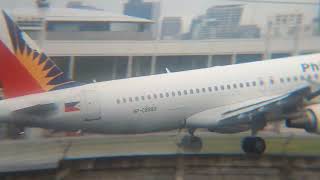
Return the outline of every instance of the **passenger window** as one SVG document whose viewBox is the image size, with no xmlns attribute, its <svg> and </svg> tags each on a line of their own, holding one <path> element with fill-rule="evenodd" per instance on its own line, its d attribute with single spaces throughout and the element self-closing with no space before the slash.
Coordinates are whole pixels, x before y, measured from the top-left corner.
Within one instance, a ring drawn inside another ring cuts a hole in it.
<svg viewBox="0 0 320 180">
<path fill-rule="evenodd" d="M 302 74 L 300 78 L 301 80 L 305 80 L 305 78 Z"/>
<path fill-rule="evenodd" d="M 117 104 L 120 104 L 121 103 L 120 99 L 117 99 Z"/>
<path fill-rule="evenodd" d="M 273 79 L 270 79 L 270 84 L 273 85 L 275 83 Z"/>
<path fill-rule="evenodd" d="M 194 94 L 194 92 L 192 88 L 190 91 L 190 94 Z"/>
<path fill-rule="evenodd" d="M 318 74 L 314 74 L 314 79 L 319 79 L 319 75 Z"/>
<path fill-rule="evenodd" d="M 287 82 L 291 82 L 291 78 L 289 76 L 287 79 Z"/>
<path fill-rule="evenodd" d="M 224 90 L 224 86 L 222 84 L 220 88 L 222 89 L 220 90 Z"/>
<path fill-rule="evenodd" d="M 157 99 L 157 95 L 155 94 L 153 95 L 154 99 Z"/>
<path fill-rule="evenodd" d="M 229 85 L 227 85 L 227 89 L 230 90 L 231 88 L 231 86 Z"/>
<path fill-rule="evenodd" d="M 123 103 L 126 103 L 127 101 L 124 97 L 123 99 Z"/>
<path fill-rule="evenodd" d="M 144 101 L 145 99 L 145 97 L 143 96 L 141 96 L 141 100 Z"/>
<path fill-rule="evenodd" d="M 280 82 L 283 83 L 284 83 L 284 79 L 282 78 L 280 78 Z"/>
<path fill-rule="evenodd" d="M 147 97 L 150 101 L 151 99 L 151 95 L 148 95 Z"/>
<path fill-rule="evenodd" d="M 241 87 L 239 88 L 241 88 L 245 87 L 244 86 L 243 82 L 242 84 L 241 82 L 239 86 Z"/>
<path fill-rule="evenodd" d="M 308 80 L 312 80 L 312 76 L 310 75 L 308 75 L 307 78 Z"/>
<path fill-rule="evenodd" d="M 206 93 L 206 89 L 204 88 L 202 88 L 202 92 L 205 93 Z"/>
<path fill-rule="evenodd" d="M 219 90 L 217 86 L 214 87 L 215 91 L 218 91 Z"/>
<path fill-rule="evenodd" d="M 260 86 L 263 86 L 264 85 L 264 81 L 262 80 L 259 81 Z"/>
<path fill-rule="evenodd" d="M 188 95 L 188 91 L 186 90 L 184 90 L 184 94 L 187 95 Z"/>
<path fill-rule="evenodd" d="M 166 96 L 168 98 L 170 96 L 168 92 L 167 91 Z"/>
<path fill-rule="evenodd" d="M 250 83 L 248 82 L 246 82 L 246 86 L 249 87 L 250 87 Z"/>
<path fill-rule="evenodd" d="M 212 92 L 213 91 L 212 87 L 210 87 L 208 88 L 209 92 Z"/>
<path fill-rule="evenodd" d="M 176 93 L 175 95 L 175 92 L 172 92 L 172 96 L 175 97 Z"/>
<path fill-rule="evenodd" d="M 182 95 L 181 91 L 178 91 L 178 95 L 181 96 Z"/>
<path fill-rule="evenodd" d="M 135 101 L 139 101 L 139 97 L 135 97 Z"/>
<path fill-rule="evenodd" d="M 298 77 L 297 76 L 293 76 L 295 77 L 293 78 L 296 83 L 298 81 Z"/>
<path fill-rule="evenodd" d="M 200 91 L 199 89 L 198 89 L 196 89 L 196 93 L 198 93 L 199 95 Z"/>
<path fill-rule="evenodd" d="M 161 92 L 160 94 L 160 98 L 164 98 L 164 96 Z"/>
<path fill-rule="evenodd" d="M 237 89 L 237 84 L 233 84 L 233 88 L 236 89 Z"/>
<path fill-rule="evenodd" d="M 133 102 L 133 98 L 131 96 L 129 99 L 129 102 Z"/>
</svg>

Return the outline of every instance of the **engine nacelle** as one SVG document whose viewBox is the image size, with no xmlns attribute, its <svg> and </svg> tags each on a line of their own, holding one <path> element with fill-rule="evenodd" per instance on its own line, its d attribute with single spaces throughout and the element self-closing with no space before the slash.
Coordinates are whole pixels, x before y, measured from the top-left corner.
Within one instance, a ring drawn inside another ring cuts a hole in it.
<svg viewBox="0 0 320 180">
<path fill-rule="evenodd" d="M 312 133 L 320 134 L 320 104 L 314 104 L 316 105 L 312 105 L 305 108 L 304 112 L 302 112 L 297 115 L 297 114 L 290 118 L 286 120 L 286 126 L 290 128 L 294 128 L 305 129 L 307 132 Z"/>
</svg>

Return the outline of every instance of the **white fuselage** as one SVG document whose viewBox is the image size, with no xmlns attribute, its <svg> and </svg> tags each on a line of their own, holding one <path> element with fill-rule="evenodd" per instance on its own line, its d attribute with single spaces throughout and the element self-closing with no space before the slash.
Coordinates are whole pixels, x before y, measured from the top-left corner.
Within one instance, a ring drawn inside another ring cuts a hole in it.
<svg viewBox="0 0 320 180">
<path fill-rule="evenodd" d="M 80 130 L 101 133 L 119 134 L 152 132 L 176 129 L 187 125 L 186 119 L 195 114 L 207 110 L 267 96 L 283 93 L 306 82 L 304 79 L 310 78 L 314 81 L 320 82 L 318 77 L 320 62 L 320 54 L 315 55 L 301 56 L 296 57 L 234 65 L 158 75 L 90 84 L 73 88 L 26 96 L 0 101 L 0 122 L 10 121 L 19 122 L 35 127 L 63 130 Z M 10 117 L 10 113 L 17 110 L 41 104 L 49 104 L 56 103 L 58 108 L 54 114 L 40 118 L 29 118 L 25 119 Z M 65 103 L 78 102 L 80 111 L 72 112 L 65 112 Z M 212 119 L 212 127 L 216 123 L 216 119 Z"/>
</svg>

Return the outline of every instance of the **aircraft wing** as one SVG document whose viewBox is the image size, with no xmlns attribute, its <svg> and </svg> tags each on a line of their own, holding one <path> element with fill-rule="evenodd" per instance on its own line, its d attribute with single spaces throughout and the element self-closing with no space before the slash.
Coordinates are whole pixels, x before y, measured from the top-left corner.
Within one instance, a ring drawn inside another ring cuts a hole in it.
<svg viewBox="0 0 320 180">
<path fill-rule="evenodd" d="M 21 109 L 14 111 L 13 114 L 15 116 L 31 116 L 33 117 L 38 116 L 40 117 L 47 116 L 55 112 L 58 108 L 58 106 L 54 103 L 51 103 L 47 104 L 40 104 L 36 105 Z"/>
<path fill-rule="evenodd" d="M 285 94 L 281 94 L 273 96 L 268 96 L 255 99 L 231 105 L 210 109 L 196 114 L 190 117 L 186 121 L 188 127 L 197 128 L 207 128 L 210 130 L 219 132 L 221 129 L 221 133 L 236 133 L 250 129 L 250 124 L 255 121 L 264 120 L 266 114 L 270 114 L 281 115 L 285 109 L 293 107 L 297 107 L 297 105 L 301 104 L 306 96 L 310 94 L 310 86 L 306 84 L 299 87 Z"/>
</svg>

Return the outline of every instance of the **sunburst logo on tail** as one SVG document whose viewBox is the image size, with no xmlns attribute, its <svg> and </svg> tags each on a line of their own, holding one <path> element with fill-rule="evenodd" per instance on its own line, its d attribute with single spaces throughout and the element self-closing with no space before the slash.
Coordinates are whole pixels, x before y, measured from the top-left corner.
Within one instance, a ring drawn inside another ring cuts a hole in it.
<svg viewBox="0 0 320 180">
<path fill-rule="evenodd" d="M 55 90 L 77 85 L 74 81 L 70 80 L 55 64 L 54 62 L 43 53 L 37 51 L 31 48 L 27 43 L 24 37 L 23 33 L 13 21 L 5 14 L 5 17 L 10 35 L 11 40 L 13 47 L 14 53 L 16 57 L 19 62 L 28 72 L 31 77 L 36 81 L 43 91 L 48 91 Z"/>
<path fill-rule="evenodd" d="M 28 71 L 32 76 L 33 78 L 37 80 L 39 84 L 45 91 L 49 91 L 57 87 L 58 86 L 63 84 L 63 82 L 59 84 L 57 84 L 49 83 L 60 76 L 64 75 L 53 63 L 52 64 L 48 58 L 44 57 L 44 55 L 32 50 L 30 51 L 26 45 L 25 48 L 21 50 L 20 48 L 16 49 L 15 53 L 20 62 Z M 45 59 L 43 61 L 43 58 L 47 58 Z M 67 83 L 69 82 L 64 82 Z"/>
</svg>

